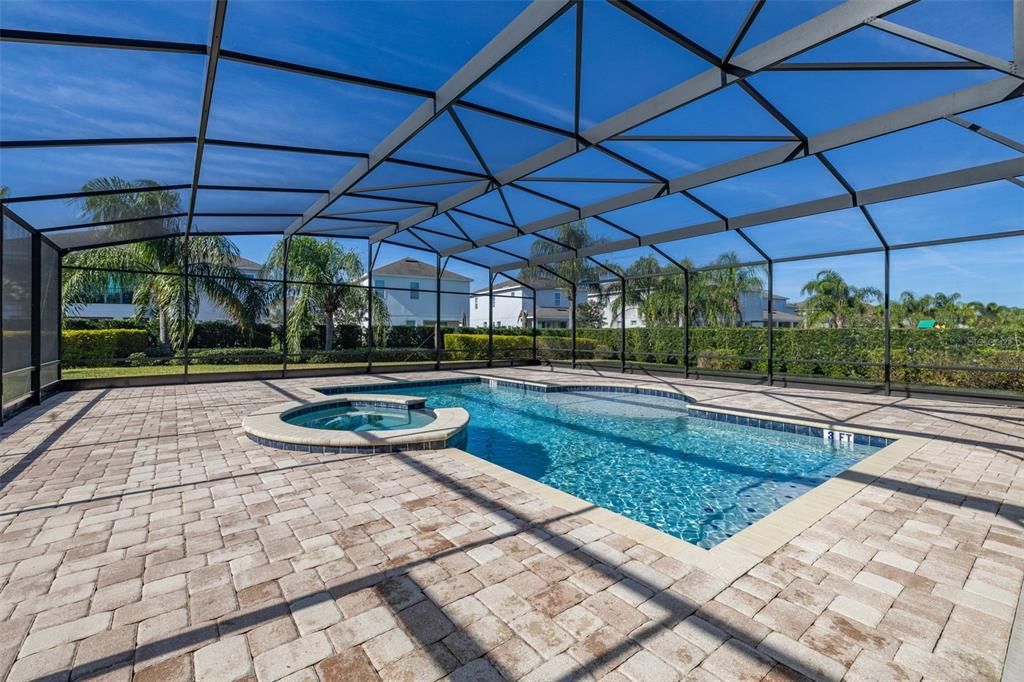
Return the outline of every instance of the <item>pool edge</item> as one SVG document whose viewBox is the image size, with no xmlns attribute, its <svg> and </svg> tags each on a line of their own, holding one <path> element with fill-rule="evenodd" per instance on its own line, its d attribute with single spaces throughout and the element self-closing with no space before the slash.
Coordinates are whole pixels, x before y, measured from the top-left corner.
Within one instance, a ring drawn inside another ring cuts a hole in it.
<svg viewBox="0 0 1024 682">
<path fill-rule="evenodd" d="M 450 458 L 553 505 L 580 516 L 673 558 L 715 575 L 735 579 L 830 513 L 926 444 L 930 439 L 904 435 L 881 449 L 709 549 L 703 548 L 630 518 L 508 469 L 455 447 L 437 450 Z"/>
<path fill-rule="evenodd" d="M 857 426 L 776 415 L 767 418 L 761 413 L 705 404 L 682 392 L 597 382 L 563 385 L 510 379 L 479 374 L 472 377 L 389 383 L 383 385 L 391 389 L 457 384 L 486 384 L 545 392 L 562 392 L 576 390 L 593 390 L 669 397 L 684 402 L 688 413 L 697 418 L 711 418 L 730 423 L 728 416 L 747 419 L 747 426 L 777 430 L 764 423 L 799 426 L 820 430 L 844 431 L 869 438 L 863 444 L 870 445 L 870 438 L 882 438 L 886 443 L 880 449 L 709 549 L 703 548 L 613 511 L 592 503 L 452 446 L 436 450 L 478 471 L 525 492 L 534 494 L 546 502 L 579 515 L 651 548 L 717 576 L 738 577 L 819 521 L 922 447 L 932 439 Z M 343 387 L 348 391 L 371 390 L 382 386 L 375 383 Z M 332 396 L 332 387 L 316 387 L 317 392 Z"/>
</svg>

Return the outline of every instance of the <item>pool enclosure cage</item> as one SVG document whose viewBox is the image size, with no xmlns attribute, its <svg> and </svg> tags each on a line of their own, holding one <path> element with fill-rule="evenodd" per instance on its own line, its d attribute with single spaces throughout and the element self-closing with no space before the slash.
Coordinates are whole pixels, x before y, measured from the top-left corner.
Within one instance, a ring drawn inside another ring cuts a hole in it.
<svg viewBox="0 0 1024 682">
<path fill-rule="evenodd" d="M 217 0 L 206 3 L 8 3 L 2 19 L 2 365 L 4 414 L 64 388 L 539 362 L 904 392 L 915 390 L 1019 400 L 1023 368 L 1020 264 L 1024 263 L 1024 1 L 852 0 L 844 3 L 752 2 L 249 3 Z M 267 263 L 242 277 L 225 255 L 251 236 L 280 238 Z M 987 273 L 999 293 L 970 307 L 947 294 Z M 95 322 L 111 304 L 138 310 L 134 335 Z M 241 320 L 231 333 L 202 321 L 207 298 Z M 380 276 L 395 258 L 406 260 L 417 285 Z M 400 296 L 434 312 L 403 321 Z"/>
</svg>

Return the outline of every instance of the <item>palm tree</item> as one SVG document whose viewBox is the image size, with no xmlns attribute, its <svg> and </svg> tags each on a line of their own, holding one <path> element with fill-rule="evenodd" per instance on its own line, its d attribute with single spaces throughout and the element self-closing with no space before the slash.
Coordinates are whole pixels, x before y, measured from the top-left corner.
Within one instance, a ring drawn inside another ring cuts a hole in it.
<svg viewBox="0 0 1024 682">
<path fill-rule="evenodd" d="M 741 266 L 739 258 L 735 252 L 728 252 L 719 256 L 713 263 L 714 268 L 698 278 L 706 291 L 701 291 L 695 288 L 691 293 L 698 301 L 702 299 L 706 300 L 708 320 L 716 318 L 721 326 L 734 326 L 739 324 L 742 319 L 742 296 L 746 293 L 761 293 L 764 289 L 764 282 L 757 269 Z"/>
<path fill-rule="evenodd" d="M 222 308 L 245 331 L 250 331 L 265 309 L 262 292 L 258 285 L 244 277 L 236 266 L 239 250 L 230 240 L 222 236 L 196 235 L 180 238 L 180 217 L 157 217 L 181 213 L 181 200 L 178 192 L 158 190 L 154 191 L 98 195 L 68 202 L 80 205 L 82 217 L 93 223 L 141 218 L 130 223 L 109 225 L 112 236 L 127 239 L 144 235 L 176 235 L 74 252 L 64 255 L 62 291 L 66 311 L 73 313 L 109 284 L 115 272 L 122 285 L 132 289 L 137 318 L 158 317 L 158 338 L 163 353 L 168 354 L 172 347 L 180 349 L 191 335 L 201 296 Z M 151 180 L 127 181 L 116 177 L 92 179 L 82 187 L 83 191 L 106 191 L 159 186 Z M 187 267 L 190 276 L 187 288 L 183 275 Z"/>
<path fill-rule="evenodd" d="M 874 287 L 859 288 L 847 283 L 837 271 L 826 269 L 818 272 L 815 278 L 806 284 L 801 290 L 802 294 L 809 296 L 806 302 L 805 322 L 809 327 L 823 321 L 825 326 L 831 328 L 842 328 L 854 317 L 864 314 L 871 309 L 871 303 L 881 301 L 882 292 Z"/>
<path fill-rule="evenodd" d="M 741 318 L 742 297 L 744 293 L 758 293 L 764 290 L 764 282 L 758 270 L 740 266 L 738 256 L 733 252 L 727 252 L 714 261 L 715 269 L 704 272 L 694 272 L 695 267 L 689 259 L 684 259 L 679 265 L 694 274 L 690 277 L 689 311 L 686 307 L 686 285 L 684 276 L 669 274 L 652 255 L 635 260 L 624 272 L 635 279 L 627 285 L 625 300 L 621 294 L 619 284 L 615 281 L 608 287 L 607 294 L 612 296 L 613 323 L 625 305 L 635 305 L 646 326 L 681 326 L 686 315 L 697 325 L 719 324 L 725 326 L 737 324 Z"/>
<path fill-rule="evenodd" d="M 931 308 L 931 297 L 927 295 L 920 297 L 909 291 L 903 291 L 890 307 L 890 319 L 897 321 L 900 326 L 906 328 L 914 326 L 916 320 L 927 317 Z"/>
<path fill-rule="evenodd" d="M 554 289 L 564 284 L 561 278 L 574 283 L 599 281 L 600 268 L 584 258 L 575 258 L 549 264 L 545 266 L 527 266 L 520 271 L 520 278 L 547 280 L 551 281 Z M 584 221 L 572 221 L 553 228 L 555 233 L 551 240 L 537 238 L 531 245 L 530 258 L 566 252 L 566 248 L 577 250 L 598 243 L 591 237 Z M 570 328 L 576 328 L 576 319 L 570 319 Z"/>
<path fill-rule="evenodd" d="M 969 312 L 970 318 L 975 325 L 983 327 L 995 327 L 1002 323 L 1003 319 L 1011 312 L 1011 308 L 996 302 L 991 302 L 985 303 L 978 301 L 973 301 L 965 305 Z"/>
<path fill-rule="evenodd" d="M 599 243 L 590 236 L 585 221 L 572 221 L 553 228 L 554 234 L 551 241 L 539 238 L 531 244 L 530 258 L 566 252 L 566 247 L 576 250 Z M 550 264 L 543 267 L 537 266 L 529 266 L 521 270 L 522 277 L 534 279 L 554 279 L 552 272 L 572 282 L 598 281 L 601 269 L 584 258 L 575 258 Z"/>
<path fill-rule="evenodd" d="M 324 351 L 333 350 L 336 324 L 360 325 L 367 314 L 366 290 L 357 286 L 343 286 L 357 281 L 364 276 L 363 264 L 356 252 L 345 248 L 332 239 L 322 240 L 306 236 L 292 236 L 287 249 L 288 283 L 285 293 L 288 303 L 288 316 L 286 333 L 288 352 L 292 354 L 300 352 L 302 337 L 320 324 L 325 326 Z M 285 240 L 280 240 L 273 248 L 264 267 L 265 275 L 280 280 L 285 265 Z M 388 311 L 383 299 L 375 294 L 372 302 L 375 330 L 385 330 L 389 323 Z"/>
<path fill-rule="evenodd" d="M 623 296 L 621 281 L 614 280 L 601 290 L 602 299 L 610 299 L 611 319 L 611 324 L 615 324 L 628 306 L 635 306 L 639 309 L 643 302 L 658 285 L 658 275 L 663 272 L 663 268 L 656 258 L 652 256 L 644 256 L 632 262 L 624 271 L 614 265 L 609 267 L 620 272 L 630 279 Z"/>
<path fill-rule="evenodd" d="M 680 275 L 666 275 L 653 280 L 647 291 L 643 293 L 643 300 L 639 305 L 638 312 L 644 320 L 646 326 L 672 326 L 677 327 L 683 324 L 686 308 L 685 278 Z"/>
</svg>

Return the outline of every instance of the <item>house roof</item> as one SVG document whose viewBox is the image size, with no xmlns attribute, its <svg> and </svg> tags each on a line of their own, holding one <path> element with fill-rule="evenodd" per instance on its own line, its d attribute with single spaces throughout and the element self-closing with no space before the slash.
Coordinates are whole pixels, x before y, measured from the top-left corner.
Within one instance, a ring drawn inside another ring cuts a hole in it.
<svg viewBox="0 0 1024 682">
<path fill-rule="evenodd" d="M 568 285 L 558 280 L 537 278 L 526 278 L 520 280 L 528 287 L 538 290 L 568 289 Z M 509 280 L 494 285 L 494 291 L 498 291 L 516 288 L 522 288 L 523 285 L 516 281 Z M 484 294 L 488 293 L 488 287 L 485 286 L 471 292 L 477 294 Z"/>
<path fill-rule="evenodd" d="M 235 266 L 241 269 L 261 270 L 264 265 L 240 256 L 236 256 L 235 261 Z"/>
<path fill-rule="evenodd" d="M 538 308 L 537 313 L 538 320 L 553 319 L 567 319 L 570 317 L 571 313 L 569 308 L 552 308 L 547 307 L 543 308 Z M 530 312 L 526 311 L 528 317 L 532 316 Z"/>
<path fill-rule="evenodd" d="M 794 322 L 792 323 L 802 322 L 804 319 L 802 315 L 777 310 L 772 312 L 772 317 L 775 322 Z M 764 310 L 762 313 L 762 319 L 767 320 L 768 318 L 768 311 Z"/>
<path fill-rule="evenodd" d="M 375 267 L 373 271 L 375 277 L 381 275 L 386 275 L 410 277 L 435 278 L 437 268 L 414 258 L 407 257 L 379 267 Z M 471 278 L 449 271 L 443 271 L 441 279 L 452 281 L 471 282 Z"/>
</svg>

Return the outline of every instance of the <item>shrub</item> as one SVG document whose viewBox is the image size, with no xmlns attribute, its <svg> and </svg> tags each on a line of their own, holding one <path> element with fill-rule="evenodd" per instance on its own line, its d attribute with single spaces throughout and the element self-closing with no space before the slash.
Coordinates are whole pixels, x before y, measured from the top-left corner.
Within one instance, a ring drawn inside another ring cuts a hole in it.
<svg viewBox="0 0 1024 682">
<path fill-rule="evenodd" d="M 303 352 L 298 360 L 300 363 L 319 364 L 331 364 L 342 363 L 365 362 L 367 359 L 367 349 L 358 349 L 344 349 L 328 351 Z M 290 357 L 289 362 L 294 362 Z"/>
<path fill-rule="evenodd" d="M 739 353 L 735 350 L 730 348 L 720 348 L 700 351 L 697 354 L 697 367 L 701 369 L 736 370 L 745 369 L 744 364 L 749 364 L 749 361 L 745 361 L 739 357 Z"/>
<path fill-rule="evenodd" d="M 1024 371 L 990 371 L 994 369 L 1024 370 L 1024 351 L 992 349 L 980 349 L 972 359 L 959 358 L 958 353 L 939 350 L 915 350 L 912 354 L 903 349 L 893 348 L 891 358 L 891 379 L 896 384 L 905 384 L 1024 392 Z M 871 367 L 871 377 L 880 382 L 884 377 L 884 367 Z M 878 349 L 872 356 L 880 364 L 884 358 L 884 351 Z M 958 367 L 958 369 L 940 369 L 940 367 Z"/>
<path fill-rule="evenodd" d="M 267 324 L 256 324 L 250 331 L 245 332 L 235 323 L 224 321 L 205 321 L 195 323 L 190 345 L 197 348 L 269 347 L 276 336 L 274 328 Z"/>
<path fill-rule="evenodd" d="M 132 367 L 140 367 L 155 366 L 163 364 L 165 363 L 162 359 L 152 357 L 143 352 L 129 354 L 125 365 Z"/>
<path fill-rule="evenodd" d="M 63 320 L 63 330 L 97 330 L 120 329 L 145 329 L 146 325 L 145 321 L 139 321 L 132 319 L 100 319 L 76 317 L 65 317 Z"/>
<path fill-rule="evenodd" d="M 283 358 L 281 353 L 267 348 L 197 348 L 189 350 L 189 364 L 234 365 L 260 364 L 281 363 Z M 180 358 L 183 354 L 180 352 L 175 356 Z"/>
<path fill-rule="evenodd" d="M 107 329 L 103 330 L 67 330 L 62 333 L 62 361 L 67 367 L 89 361 L 105 361 L 112 362 L 128 358 L 132 354 L 144 352 L 147 345 L 147 331 L 139 329 Z"/>
</svg>

